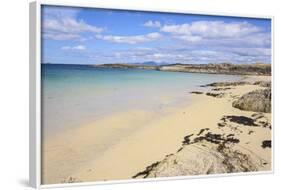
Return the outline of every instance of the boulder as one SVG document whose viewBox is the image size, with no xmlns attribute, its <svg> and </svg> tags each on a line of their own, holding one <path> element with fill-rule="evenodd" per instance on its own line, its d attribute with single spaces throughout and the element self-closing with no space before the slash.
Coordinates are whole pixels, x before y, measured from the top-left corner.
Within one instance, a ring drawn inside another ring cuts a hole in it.
<svg viewBox="0 0 281 190">
<path fill-rule="evenodd" d="M 232 106 L 239 109 L 249 111 L 260 112 L 271 113 L 271 88 L 266 88 L 268 89 L 261 89 L 250 92 L 246 94 L 245 94 L 237 100 L 232 103 Z"/>
</svg>

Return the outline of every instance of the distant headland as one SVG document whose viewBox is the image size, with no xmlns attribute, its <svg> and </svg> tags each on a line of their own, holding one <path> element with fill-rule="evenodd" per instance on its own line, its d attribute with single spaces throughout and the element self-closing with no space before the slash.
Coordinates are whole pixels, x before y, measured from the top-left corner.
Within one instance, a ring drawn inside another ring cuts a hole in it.
<svg viewBox="0 0 281 190">
<path fill-rule="evenodd" d="M 106 64 L 94 65 L 94 67 L 113 68 L 120 68 L 131 69 L 129 68 L 142 69 L 154 70 L 165 71 L 184 72 L 195 73 L 199 73 L 220 74 L 243 75 L 263 75 L 270 76 L 271 74 L 271 64 L 260 63 L 252 64 L 238 64 L 224 63 L 212 64 L 214 63 L 206 64 L 179 64 L 181 63 L 173 64 L 155 65 L 137 64 L 118 63 L 114 64 Z"/>
</svg>

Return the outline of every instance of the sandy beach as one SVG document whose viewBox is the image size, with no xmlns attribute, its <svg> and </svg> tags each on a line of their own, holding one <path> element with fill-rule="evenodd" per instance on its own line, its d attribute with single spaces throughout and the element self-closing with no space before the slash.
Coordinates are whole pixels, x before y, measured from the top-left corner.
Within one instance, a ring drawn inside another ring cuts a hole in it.
<svg viewBox="0 0 281 190">
<path fill-rule="evenodd" d="M 271 113 L 262 113 L 237 109 L 232 106 L 233 101 L 245 94 L 252 91 L 266 88 L 253 83 L 256 81 L 271 81 L 271 76 L 251 76 L 249 77 L 241 77 L 241 80 L 249 83 L 234 86 L 220 87 L 221 89 L 214 90 L 215 87 L 202 87 L 201 93 L 196 94 L 192 94 L 192 100 L 190 105 L 171 110 L 165 115 L 160 116 L 154 113 L 135 110 L 125 113 L 118 113 L 105 118 L 100 119 L 81 127 L 67 130 L 42 141 L 42 180 L 43 184 L 49 184 L 71 182 L 81 182 L 115 180 L 130 179 L 135 175 L 136 178 L 170 176 L 158 171 L 161 165 L 147 169 L 154 163 L 163 163 L 167 156 L 171 160 L 180 157 L 188 156 L 178 149 L 186 149 L 187 153 L 190 146 L 188 135 L 192 138 L 196 136 L 200 137 L 203 128 L 211 134 L 220 134 L 224 136 L 229 135 L 240 141 L 232 147 L 246 155 L 253 155 L 262 162 L 261 166 L 254 167 L 253 171 L 271 170 L 271 147 L 266 146 L 262 146 L 264 141 L 271 141 L 271 121 Z M 241 121 L 235 121 L 236 116 L 237 117 L 254 122 L 254 124 L 241 123 Z M 189 152 L 190 160 L 197 152 Z M 171 175 L 182 175 L 182 173 L 171 172 Z M 206 96 L 206 92 L 212 93 Z M 183 143 L 184 139 L 189 143 Z"/>
</svg>

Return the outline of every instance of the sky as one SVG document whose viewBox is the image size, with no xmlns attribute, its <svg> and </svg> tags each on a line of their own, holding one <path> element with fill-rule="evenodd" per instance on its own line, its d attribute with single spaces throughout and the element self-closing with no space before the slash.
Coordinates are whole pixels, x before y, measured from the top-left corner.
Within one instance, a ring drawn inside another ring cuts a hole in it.
<svg viewBox="0 0 281 190">
<path fill-rule="evenodd" d="M 42 39 L 42 63 L 86 64 L 123 63 L 141 63 L 145 62 L 168 63 L 198 64 L 215 63 L 232 63 L 236 64 L 267 63 L 271 63 L 271 19 L 266 19 L 202 15 L 131 11 L 102 9 L 65 7 L 53 6 L 43 6 L 42 9 L 41 35 Z"/>
</svg>

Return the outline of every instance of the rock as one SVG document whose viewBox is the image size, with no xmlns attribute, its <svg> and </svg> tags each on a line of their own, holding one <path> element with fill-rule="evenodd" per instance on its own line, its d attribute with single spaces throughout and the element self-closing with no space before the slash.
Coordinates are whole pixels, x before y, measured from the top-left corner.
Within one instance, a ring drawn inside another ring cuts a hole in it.
<svg viewBox="0 0 281 190">
<path fill-rule="evenodd" d="M 232 89 L 232 88 L 227 87 L 225 88 L 213 88 L 212 91 L 224 91 Z"/>
<path fill-rule="evenodd" d="M 225 126 L 227 124 L 224 122 L 219 123 L 217 124 L 219 128 L 221 128 Z"/>
<path fill-rule="evenodd" d="M 241 148 L 235 148 L 235 144 L 239 143 L 239 140 L 234 138 L 233 134 L 225 136 L 221 134 L 216 134 L 209 132 L 207 134 L 196 137 L 192 140 L 191 139 L 192 135 L 187 135 L 188 139 L 178 151 L 177 153 L 165 157 L 164 159 L 149 166 L 143 171 L 137 174 L 132 178 L 142 178 L 165 177 L 178 176 L 199 175 L 214 174 L 231 173 L 240 172 L 259 171 L 265 169 L 264 160 L 247 150 L 239 146 Z"/>
<path fill-rule="evenodd" d="M 232 106 L 239 109 L 248 111 L 263 112 L 267 113 L 271 113 L 271 89 L 269 88 L 267 89 L 261 89 L 253 91 L 243 95 L 242 97 L 232 103 Z"/>
<path fill-rule="evenodd" d="M 240 81 L 236 82 L 219 82 L 211 83 L 204 86 L 209 87 L 207 86 L 215 87 L 222 87 L 231 86 L 235 86 L 244 85 L 251 84 L 251 83 L 243 81 Z"/>
<path fill-rule="evenodd" d="M 193 94 L 203 94 L 203 92 L 197 91 L 193 91 L 189 93 Z"/>
<path fill-rule="evenodd" d="M 265 117 L 263 113 L 254 113 L 253 115 L 252 113 L 253 120 L 254 118 L 256 123 L 257 123 L 262 127 L 271 129 L 271 122 Z"/>
<path fill-rule="evenodd" d="M 190 140 L 191 142 L 190 137 L 191 137 L 195 134 L 190 134 L 192 135 L 188 135 L 184 137 L 184 141 L 181 143 L 186 144 L 190 144 Z"/>
<path fill-rule="evenodd" d="M 253 130 L 249 130 L 248 133 L 250 135 L 255 132 Z"/>
<path fill-rule="evenodd" d="M 224 97 L 225 93 L 209 93 L 209 92 L 205 94 L 208 96 L 212 96 L 213 97 L 220 98 Z"/>
<path fill-rule="evenodd" d="M 262 87 L 267 87 L 271 88 L 271 81 L 257 81 L 252 84 L 257 85 L 258 85 Z"/>
<path fill-rule="evenodd" d="M 211 130 L 208 128 L 203 128 L 205 129 L 201 129 L 197 135 L 198 136 L 200 136 L 204 131 Z"/>
<path fill-rule="evenodd" d="M 268 148 L 266 147 L 271 148 L 271 140 L 264 140 L 262 143 L 262 147 L 264 148 Z"/>
<path fill-rule="evenodd" d="M 244 125 L 249 126 L 258 126 L 255 122 L 255 120 L 249 117 L 242 116 L 228 115 L 229 116 L 225 116 L 220 120 L 233 122 L 235 123 Z"/>
<path fill-rule="evenodd" d="M 144 178 L 148 177 L 148 175 L 149 175 L 151 170 L 156 167 L 157 167 L 160 162 L 156 162 L 152 164 L 148 166 L 147 166 L 145 170 L 136 174 L 137 175 L 132 176 L 132 178 L 136 178 L 140 176 L 142 176 Z"/>
<path fill-rule="evenodd" d="M 223 144 L 231 142 L 232 143 L 239 143 L 240 141 L 240 140 L 233 137 L 234 136 L 229 136 L 225 137 L 224 135 L 220 134 L 216 134 L 209 132 L 208 133 L 204 135 L 206 136 L 202 136 L 194 138 L 193 142 L 196 143 L 196 142 L 200 142 L 204 140 L 208 142 L 210 142 L 216 144 Z M 190 144 L 192 144 L 191 142 Z"/>
</svg>

